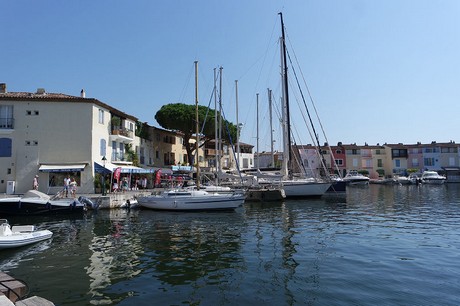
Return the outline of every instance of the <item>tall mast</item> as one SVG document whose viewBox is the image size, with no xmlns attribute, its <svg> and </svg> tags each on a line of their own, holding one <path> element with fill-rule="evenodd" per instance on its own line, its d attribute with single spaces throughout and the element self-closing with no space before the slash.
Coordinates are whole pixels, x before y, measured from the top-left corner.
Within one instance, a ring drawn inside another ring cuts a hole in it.
<svg viewBox="0 0 460 306">
<path fill-rule="evenodd" d="M 195 67 L 195 92 L 196 112 L 196 161 L 196 165 L 197 171 L 196 175 L 197 179 L 196 181 L 197 189 L 201 188 L 200 187 L 200 175 L 199 154 L 199 143 L 200 139 L 199 134 L 199 125 L 198 104 L 198 61 L 194 61 Z"/>
<path fill-rule="evenodd" d="M 274 149 L 273 134 L 272 115 L 272 92 L 270 89 L 266 89 L 268 90 L 269 108 L 270 126 L 271 145 L 271 166 L 272 168 L 275 167 L 274 162 Z"/>
<path fill-rule="evenodd" d="M 256 128 L 257 135 L 256 139 L 257 147 L 256 145 L 257 151 L 257 169 L 259 170 L 260 161 L 259 144 L 259 93 L 256 93 L 256 109 L 257 117 L 256 115 L 257 121 L 256 119 L 257 125 L 257 130 Z"/>
<path fill-rule="evenodd" d="M 218 150 L 218 135 L 217 106 L 217 87 L 216 83 L 217 81 L 216 72 L 216 68 L 214 68 L 214 98 L 215 118 L 214 122 L 215 124 L 215 140 L 214 138 L 215 144 L 215 167 L 216 171 L 215 184 L 218 185 L 219 181 L 219 170 L 218 172 L 219 167 L 218 166 L 219 162 L 218 157 L 219 157 Z"/>
<path fill-rule="evenodd" d="M 239 134 L 240 130 L 238 118 L 238 80 L 235 80 L 235 86 L 236 104 L 236 119 L 237 133 L 236 137 L 237 149 L 237 164 L 238 170 L 240 167 L 240 151 Z"/>
<path fill-rule="evenodd" d="M 223 67 L 220 67 L 219 70 L 220 77 L 219 82 L 220 82 L 219 87 L 219 140 L 219 147 L 218 149 L 220 153 L 221 151 L 223 156 L 222 139 L 222 73 Z M 222 169 L 221 160 L 222 156 L 219 155 L 220 159 L 219 160 L 219 172 L 220 174 Z"/>
<path fill-rule="evenodd" d="M 289 103 L 288 82 L 288 71 L 286 55 L 285 33 L 282 12 L 279 13 L 281 21 L 282 41 L 283 64 L 282 62 L 283 70 L 284 92 L 284 96 L 286 108 L 286 116 L 287 134 L 288 156 L 288 161 L 287 166 L 290 173 L 292 169 L 291 165 L 292 161 L 291 142 L 291 135 Z M 291 176 L 291 173 L 288 174 Z"/>
</svg>

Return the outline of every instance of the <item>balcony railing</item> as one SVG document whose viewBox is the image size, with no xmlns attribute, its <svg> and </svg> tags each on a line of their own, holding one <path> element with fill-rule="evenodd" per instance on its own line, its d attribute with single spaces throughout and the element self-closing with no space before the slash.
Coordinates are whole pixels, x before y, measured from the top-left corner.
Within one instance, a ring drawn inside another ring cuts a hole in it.
<svg viewBox="0 0 460 306">
<path fill-rule="evenodd" d="M 14 118 L 0 118 L 0 129 L 13 129 L 14 127 Z"/>
</svg>

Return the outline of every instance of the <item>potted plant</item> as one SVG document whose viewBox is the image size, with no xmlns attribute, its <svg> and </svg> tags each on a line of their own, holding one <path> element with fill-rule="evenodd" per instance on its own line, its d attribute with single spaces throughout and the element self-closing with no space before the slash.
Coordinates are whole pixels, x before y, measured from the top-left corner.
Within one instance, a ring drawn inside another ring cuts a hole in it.
<svg viewBox="0 0 460 306">
<path fill-rule="evenodd" d="M 112 128 L 113 131 L 119 130 L 121 125 L 121 118 L 113 116 L 111 120 Z"/>
</svg>

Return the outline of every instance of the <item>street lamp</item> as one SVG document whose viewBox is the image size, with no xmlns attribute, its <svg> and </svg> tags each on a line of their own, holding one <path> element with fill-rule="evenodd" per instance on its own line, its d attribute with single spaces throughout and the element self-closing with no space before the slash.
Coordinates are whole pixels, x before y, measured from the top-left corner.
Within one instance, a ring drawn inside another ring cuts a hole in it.
<svg viewBox="0 0 460 306">
<path fill-rule="evenodd" d="M 105 170 L 106 160 L 107 160 L 105 156 L 104 155 L 102 159 L 104 170 L 102 174 L 102 195 L 104 196 L 106 195 L 105 184 Z"/>
</svg>

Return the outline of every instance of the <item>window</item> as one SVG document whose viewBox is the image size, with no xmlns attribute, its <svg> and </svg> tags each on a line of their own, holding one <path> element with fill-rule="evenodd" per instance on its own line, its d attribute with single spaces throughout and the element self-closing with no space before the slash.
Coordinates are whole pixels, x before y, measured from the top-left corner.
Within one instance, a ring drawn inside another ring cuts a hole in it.
<svg viewBox="0 0 460 306">
<path fill-rule="evenodd" d="M 9 138 L 0 138 L 0 157 L 11 157 L 12 155 L 12 140 Z"/>
<path fill-rule="evenodd" d="M 26 111 L 26 115 L 32 115 L 32 111 L 28 110 Z"/>
<path fill-rule="evenodd" d="M 366 159 L 365 162 L 365 167 L 367 168 L 371 168 L 372 166 L 372 159 Z"/>
<path fill-rule="evenodd" d="M 456 166 L 455 163 L 455 158 L 453 157 L 449 157 L 449 166 Z"/>
<path fill-rule="evenodd" d="M 99 110 L 98 122 L 101 124 L 104 124 L 104 110 L 100 109 Z"/>
<path fill-rule="evenodd" d="M 396 168 L 400 168 L 401 166 L 401 161 L 399 159 L 395 159 L 395 166 Z"/>
<path fill-rule="evenodd" d="M 155 158 L 157 159 L 161 158 L 160 157 L 159 158 L 160 154 L 158 150 L 156 151 L 155 152 Z"/>
<path fill-rule="evenodd" d="M 104 139 L 100 139 L 100 156 L 106 156 L 106 140 Z"/>
<path fill-rule="evenodd" d="M 407 157 L 407 149 L 393 149 L 392 152 L 392 156 L 393 158 L 398 157 Z"/>
<path fill-rule="evenodd" d="M 0 105 L 0 128 L 7 128 L 9 129 L 13 128 L 13 106 L 11 105 Z"/>
<path fill-rule="evenodd" d="M 123 143 L 119 143 L 119 159 L 117 160 L 124 161 L 124 145 Z"/>
<path fill-rule="evenodd" d="M 381 159 L 377 159 L 377 167 L 382 168 L 383 166 L 383 160 Z"/>
<path fill-rule="evenodd" d="M 39 111 L 38 110 L 34 110 L 34 115 L 39 115 Z"/>
<path fill-rule="evenodd" d="M 110 159 L 115 160 L 116 160 L 117 148 L 116 142 L 114 141 L 112 141 L 112 158 Z"/>
<path fill-rule="evenodd" d="M 337 159 L 336 158 L 335 163 L 337 166 L 342 166 L 343 164 L 343 160 L 341 159 Z"/>
<path fill-rule="evenodd" d="M 358 165 L 358 161 L 355 157 L 352 161 L 353 168 L 354 166 L 356 168 Z"/>
<path fill-rule="evenodd" d="M 417 158 L 413 158 L 412 161 L 412 166 L 414 167 L 418 167 L 419 165 L 419 160 Z"/>
<path fill-rule="evenodd" d="M 424 158 L 424 166 L 434 166 L 435 164 L 434 158 Z"/>
<path fill-rule="evenodd" d="M 336 154 L 342 154 L 342 150 L 338 149 L 334 152 L 336 152 Z"/>
</svg>

